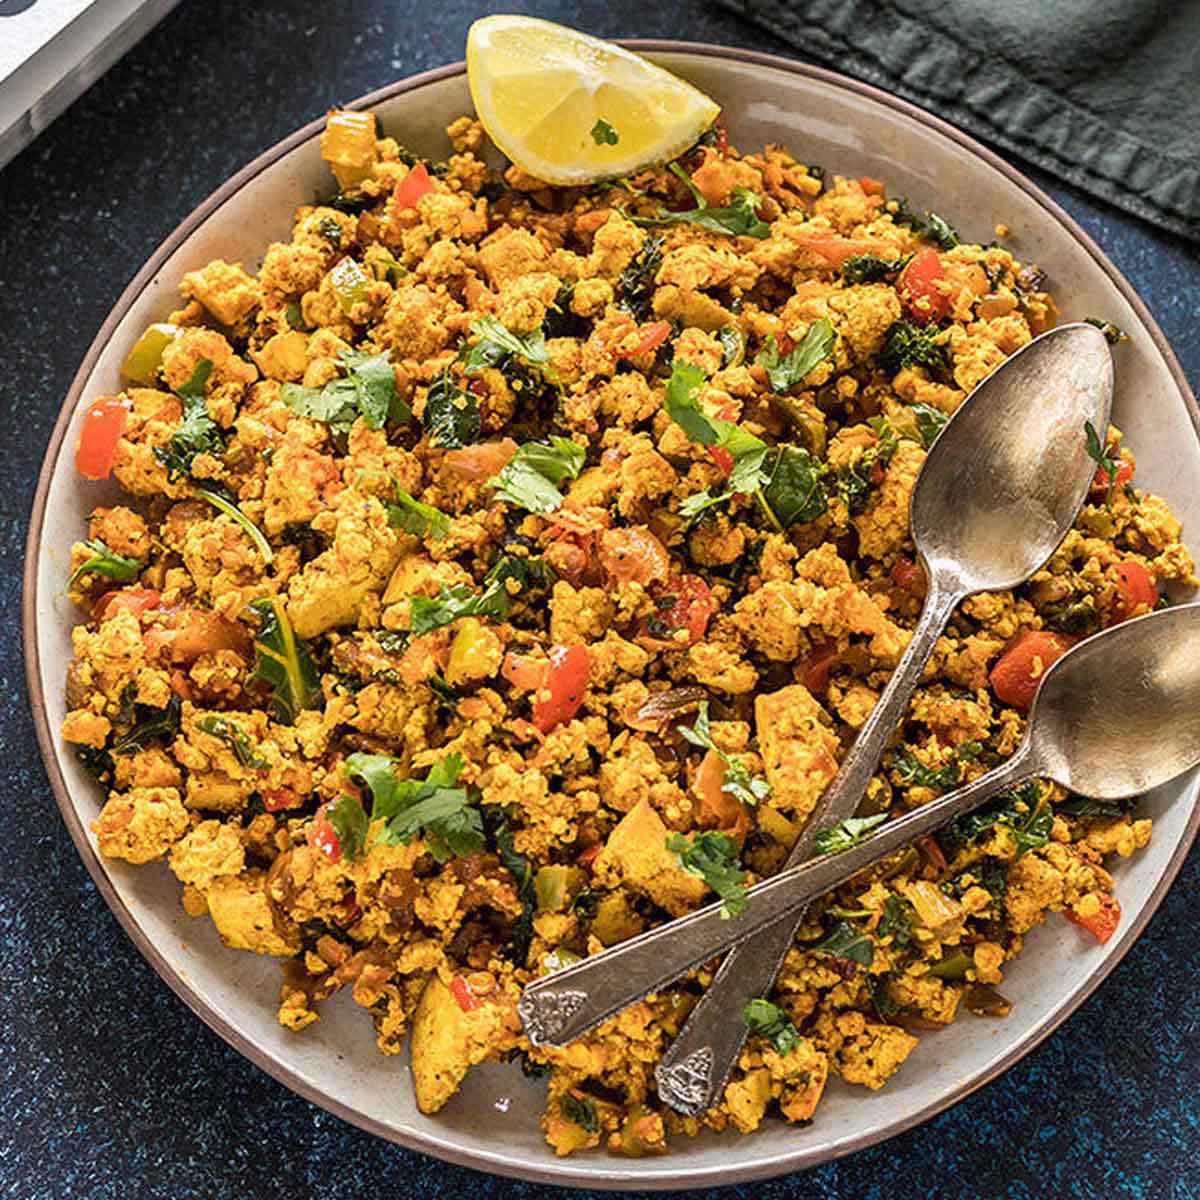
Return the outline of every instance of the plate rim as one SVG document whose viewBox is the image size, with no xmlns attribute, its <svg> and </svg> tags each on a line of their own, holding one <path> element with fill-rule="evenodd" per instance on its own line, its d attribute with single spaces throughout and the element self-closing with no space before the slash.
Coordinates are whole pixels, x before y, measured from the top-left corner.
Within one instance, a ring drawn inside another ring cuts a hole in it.
<svg viewBox="0 0 1200 1200">
<path fill-rule="evenodd" d="M 140 954 L 187 1007 L 238 1053 L 296 1094 L 353 1125 L 386 1140 L 457 1165 L 518 1179 L 577 1188 L 659 1191 L 718 1186 L 771 1178 L 826 1163 L 892 1138 L 936 1116 L 1009 1069 L 1066 1021 L 1115 969 L 1152 918 L 1176 878 L 1200 829 L 1200 804 L 1195 804 L 1180 840 L 1137 918 L 1124 929 L 1117 944 L 1065 1004 L 1050 1013 L 979 1075 L 960 1083 L 886 1128 L 864 1133 L 837 1147 L 803 1147 L 735 1167 L 682 1168 L 671 1178 L 646 1178 L 634 1166 L 583 1170 L 548 1156 L 545 1164 L 531 1166 L 494 1151 L 465 1151 L 420 1133 L 394 1130 L 324 1093 L 292 1068 L 255 1044 L 167 963 L 115 890 L 76 810 L 57 760 L 57 742 L 48 720 L 37 642 L 37 565 L 49 488 L 68 428 L 97 359 L 131 305 L 171 255 L 210 214 L 272 164 L 324 128 L 321 115 L 273 144 L 226 180 L 169 232 L 122 291 L 90 344 L 63 399 L 39 471 L 26 537 L 22 587 L 22 635 L 27 690 L 39 752 L 63 821 L 96 888 Z M 1200 438 L 1200 407 L 1173 349 L 1137 291 L 1081 225 L 1036 184 L 985 145 L 937 116 L 874 85 L 822 67 L 779 55 L 718 44 L 672 39 L 620 38 L 615 41 L 640 52 L 686 54 L 771 67 L 862 96 L 908 117 L 948 139 L 1007 178 L 1035 202 L 1086 251 L 1141 319 L 1180 393 L 1196 434 Z M 362 109 L 466 72 L 465 61 L 460 60 L 395 81 L 344 104 L 345 109 Z"/>
</svg>

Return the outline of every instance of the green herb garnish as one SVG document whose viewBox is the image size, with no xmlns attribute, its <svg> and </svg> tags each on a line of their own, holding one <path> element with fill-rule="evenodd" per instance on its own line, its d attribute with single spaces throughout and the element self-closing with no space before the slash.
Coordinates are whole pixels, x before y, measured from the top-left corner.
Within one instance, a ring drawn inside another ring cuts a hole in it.
<svg viewBox="0 0 1200 1200">
<path fill-rule="evenodd" d="M 607 121 L 603 118 L 598 118 L 590 132 L 595 145 L 617 145 L 619 141 L 619 135 L 616 129 Z"/>
<path fill-rule="evenodd" d="M 848 848 L 863 840 L 870 832 L 887 819 L 887 813 L 880 813 L 861 818 L 853 817 L 847 818 L 830 827 L 821 830 L 815 835 L 813 846 L 815 853 L 821 854 L 835 853 Z"/>
<path fill-rule="evenodd" d="M 800 1034 L 783 1009 L 763 998 L 756 998 L 748 1001 L 743 1010 L 743 1018 L 747 1029 L 768 1039 L 779 1054 L 787 1054 L 800 1040 Z"/>
<path fill-rule="evenodd" d="M 495 489 L 498 497 L 534 513 L 545 513 L 555 509 L 562 503 L 562 496 L 557 487 L 563 480 L 576 478 L 583 466 L 586 454 L 585 449 L 566 437 L 550 436 L 548 443 L 531 442 L 521 445 L 499 473 L 488 480 L 487 484 Z"/>
<path fill-rule="evenodd" d="M 213 368 L 211 360 L 202 359 L 197 362 L 189 379 L 174 392 L 182 404 L 182 419 L 165 445 L 154 449 L 155 459 L 166 468 L 169 482 L 176 482 L 190 475 L 194 459 L 202 453 L 218 455 L 224 451 L 225 445 L 222 433 L 208 413 L 205 397 L 205 386 Z"/>
<path fill-rule="evenodd" d="M 460 448 L 478 438 L 481 426 L 477 400 L 474 395 L 456 384 L 447 368 L 435 377 L 427 392 L 421 423 L 431 445 L 447 449 Z"/>
<path fill-rule="evenodd" d="M 688 873 L 703 880 L 723 901 L 721 912 L 723 917 L 733 917 L 744 911 L 748 903 L 744 883 L 746 876 L 739 861 L 737 845 L 727 834 L 716 831 L 702 831 L 689 839 L 678 833 L 671 833 L 666 840 L 666 848 L 673 853 L 679 866 Z"/>
<path fill-rule="evenodd" d="M 682 180 L 696 201 L 696 208 L 679 212 L 669 212 L 661 207 L 653 217 L 640 217 L 627 213 L 623 214 L 633 223 L 646 227 L 683 223 L 692 224 L 716 233 L 765 239 L 770 233 L 770 225 L 758 218 L 756 209 L 761 202 L 757 195 L 745 187 L 734 187 L 731 194 L 731 204 L 726 207 L 711 207 L 679 163 L 671 163 L 669 169 Z"/>
<path fill-rule="evenodd" d="M 777 393 L 784 393 L 800 382 L 833 352 L 837 336 L 829 319 L 823 317 L 812 323 L 802 341 L 784 356 L 780 356 L 774 334 L 770 335 L 762 351 L 756 356 L 755 364 L 763 367 L 773 390 Z"/>
<path fill-rule="evenodd" d="M 360 415 L 371 429 L 383 428 L 387 422 L 406 423 L 411 419 L 411 409 L 396 393 L 394 372 L 386 352 L 372 355 L 342 348 L 338 354 L 347 373 L 344 377 L 332 380 L 321 388 L 311 388 L 293 383 L 283 383 L 280 395 L 284 403 L 297 414 L 328 425 L 342 435 L 348 434 L 355 421 Z"/>
<path fill-rule="evenodd" d="M 1120 462 L 1112 457 L 1107 447 L 1101 440 L 1095 428 L 1090 421 L 1085 421 L 1086 452 L 1097 464 L 1098 468 L 1108 476 L 1108 485 L 1105 498 L 1105 507 L 1110 507 Z"/>
<path fill-rule="evenodd" d="M 864 967 L 869 968 L 873 960 L 874 949 L 871 937 L 842 918 L 837 921 L 821 939 L 806 946 L 810 951 L 853 961 Z"/>
<path fill-rule="evenodd" d="M 266 770 L 270 765 L 254 751 L 253 743 L 243 729 L 235 722 L 229 718 L 217 715 L 210 715 L 195 720 L 195 727 L 201 731 L 217 738 L 229 746 L 240 766 Z"/>
<path fill-rule="evenodd" d="M 88 539 L 82 543 L 91 556 L 78 566 L 72 573 L 68 580 L 69 589 L 81 575 L 94 573 L 116 582 L 128 582 L 136 578 L 141 568 L 141 564 L 137 559 L 119 554 L 113 551 L 100 539 Z"/>
<path fill-rule="evenodd" d="M 283 723 L 292 724 L 301 711 L 321 708 L 323 699 L 316 668 L 305 644 L 296 637 L 283 605 L 276 597 L 262 597 L 251 602 L 249 607 L 259 619 L 259 629 L 254 642 L 256 665 L 249 681 L 266 683 L 272 690 L 276 719 Z"/>
<path fill-rule="evenodd" d="M 753 775 L 737 756 L 728 755 L 716 745 L 711 736 L 709 717 L 709 703 L 706 699 L 699 704 L 694 725 L 690 727 L 682 725 L 677 726 L 678 732 L 691 744 L 714 753 L 721 759 L 725 767 L 721 790 L 730 794 L 743 803 L 754 806 L 770 794 L 770 788 L 765 779 Z"/>
</svg>

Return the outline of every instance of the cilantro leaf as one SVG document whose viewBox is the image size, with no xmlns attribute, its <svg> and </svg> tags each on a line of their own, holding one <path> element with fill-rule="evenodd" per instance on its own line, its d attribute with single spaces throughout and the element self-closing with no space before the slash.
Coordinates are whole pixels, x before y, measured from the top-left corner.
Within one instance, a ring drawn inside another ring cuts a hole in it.
<svg viewBox="0 0 1200 1200">
<path fill-rule="evenodd" d="M 716 745 L 711 736 L 709 718 L 709 702 L 705 700 L 699 703 L 694 725 L 690 727 L 682 725 L 677 726 L 678 732 L 691 744 L 714 753 L 721 759 L 725 766 L 725 770 L 721 790 L 729 793 L 743 803 L 754 806 L 770 794 L 770 788 L 766 780 L 752 774 L 739 758 L 727 754 Z"/>
<path fill-rule="evenodd" d="M 854 817 L 847 818 L 830 827 L 821 830 L 816 834 L 813 844 L 814 852 L 818 854 L 835 853 L 853 846 L 864 838 L 875 828 L 888 818 L 886 812 L 860 818 Z"/>
<path fill-rule="evenodd" d="M 390 420 L 403 424 L 411 419 L 411 410 L 396 394 L 394 373 L 386 352 L 373 355 L 342 348 L 338 355 L 347 372 L 345 376 L 332 380 L 321 388 L 311 388 L 292 383 L 282 384 L 280 396 L 284 403 L 297 414 L 326 424 L 342 435 L 346 435 L 360 414 L 370 428 L 380 429 Z"/>
<path fill-rule="evenodd" d="M 474 395 L 456 384 L 447 368 L 432 381 L 427 393 L 421 422 L 431 445 L 448 449 L 460 448 L 477 439 L 481 426 L 477 400 Z"/>
<path fill-rule="evenodd" d="M 495 489 L 498 497 L 534 513 L 544 513 L 557 509 L 563 500 L 556 485 L 564 480 L 577 478 L 585 460 L 586 450 L 568 438 L 551 435 L 549 443 L 529 442 L 521 445 L 498 474 L 488 479 L 487 484 Z"/>
<path fill-rule="evenodd" d="M 410 600 L 410 629 L 413 635 L 421 635 L 465 616 L 504 617 L 522 593 L 549 585 L 553 580 L 553 570 L 540 558 L 522 559 L 502 554 L 484 578 L 484 591 L 477 593 L 466 585 L 441 586 L 437 597 L 413 596 Z M 507 585 L 513 580 L 519 586 L 515 594 Z"/>
<path fill-rule="evenodd" d="M 251 602 L 249 607 L 259 619 L 259 629 L 254 642 L 256 664 L 248 682 L 264 682 L 272 689 L 276 720 L 291 725 L 300 711 L 322 708 L 323 698 L 315 665 L 304 643 L 296 637 L 283 605 L 276 597 L 262 597 Z"/>
<path fill-rule="evenodd" d="M 669 169 L 682 180 L 697 202 L 697 208 L 672 213 L 662 208 L 652 217 L 640 217 L 625 212 L 627 219 L 643 227 L 659 226 L 680 223 L 692 224 L 716 233 L 765 239 L 770 233 L 770 225 L 759 218 L 756 210 L 761 201 L 751 190 L 740 186 L 733 188 L 730 206 L 712 208 L 679 163 L 671 163 Z"/>
<path fill-rule="evenodd" d="M 395 482 L 396 503 L 385 504 L 389 526 L 420 537 L 429 537 L 435 540 L 443 540 L 449 533 L 450 518 L 434 506 L 417 500 Z"/>
<path fill-rule="evenodd" d="M 197 362 L 189 379 L 174 391 L 182 404 L 181 419 L 165 446 L 154 448 L 155 459 L 166 468 L 169 482 L 176 482 L 190 475 L 194 459 L 202 453 L 218 455 L 224 451 L 225 445 L 221 430 L 208 414 L 205 392 L 205 386 L 213 368 L 212 362 L 206 358 Z"/>
<path fill-rule="evenodd" d="M 607 121 L 603 118 L 598 118 L 590 132 L 595 145 L 617 145 L 619 141 L 619 135 L 616 129 Z"/>
<path fill-rule="evenodd" d="M 844 919 L 839 919 L 821 939 L 808 945 L 808 949 L 813 952 L 851 960 L 868 969 L 873 961 L 874 949 L 870 936 Z"/>
<path fill-rule="evenodd" d="M 466 373 L 474 373 L 486 367 L 495 366 L 507 355 L 516 355 L 531 363 L 540 365 L 549 362 L 543 329 L 539 328 L 524 336 L 512 333 L 493 315 L 488 314 L 471 321 L 469 331 L 480 339 L 478 343 L 467 350 L 463 358 Z"/>
<path fill-rule="evenodd" d="M 716 831 L 703 831 L 695 834 L 690 840 L 678 833 L 671 833 L 666 840 L 666 848 L 673 853 L 679 866 L 688 873 L 701 879 L 722 899 L 722 917 L 733 917 L 744 911 L 748 903 L 744 883 L 746 876 L 739 862 L 737 844 L 727 834 Z"/>
<path fill-rule="evenodd" d="M 1109 477 L 1105 500 L 1106 507 L 1111 507 L 1111 500 L 1120 463 L 1113 457 L 1090 421 L 1085 421 L 1086 453 L 1097 463 L 1097 467 Z"/>
<path fill-rule="evenodd" d="M 460 754 L 450 754 L 432 767 L 424 779 L 396 777 L 396 761 L 387 756 L 356 753 L 347 757 L 343 766 L 348 777 L 361 779 L 373 796 L 369 823 L 383 821 L 372 841 L 390 845 L 409 843 L 419 835 L 438 863 L 471 854 L 482 848 L 484 843 L 482 819 L 477 808 L 470 806 L 466 789 L 455 786 L 464 764 Z"/>
<path fill-rule="evenodd" d="M 88 539 L 82 543 L 91 555 L 74 570 L 68 580 L 69 589 L 81 575 L 95 573 L 116 582 L 128 582 L 136 578 L 141 568 L 140 560 L 119 554 L 111 550 L 101 539 Z"/>
<path fill-rule="evenodd" d="M 763 998 L 756 998 L 747 1002 L 743 1010 L 743 1019 L 747 1029 L 768 1039 L 779 1054 L 787 1054 L 801 1039 L 798 1031 L 782 1008 Z"/>
<path fill-rule="evenodd" d="M 777 393 L 784 393 L 802 380 L 833 352 L 837 336 L 829 319 L 823 317 L 812 323 L 803 339 L 788 354 L 781 357 L 774 335 L 769 336 L 763 350 L 756 356 L 755 364 L 763 367 L 773 390 Z"/>
</svg>

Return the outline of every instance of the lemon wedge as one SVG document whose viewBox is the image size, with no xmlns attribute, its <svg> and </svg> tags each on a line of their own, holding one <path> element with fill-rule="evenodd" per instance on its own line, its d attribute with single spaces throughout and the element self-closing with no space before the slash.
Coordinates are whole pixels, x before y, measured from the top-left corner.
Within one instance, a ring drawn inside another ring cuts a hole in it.
<svg viewBox="0 0 1200 1200">
<path fill-rule="evenodd" d="M 515 15 L 493 15 L 475 21 L 468 32 L 466 56 L 469 83 L 477 115 L 494 143 L 520 168 L 549 183 L 574 185 L 627 175 L 652 164 L 673 158 L 694 143 L 719 114 L 719 106 L 695 87 L 624 48 L 547 20 Z"/>
</svg>

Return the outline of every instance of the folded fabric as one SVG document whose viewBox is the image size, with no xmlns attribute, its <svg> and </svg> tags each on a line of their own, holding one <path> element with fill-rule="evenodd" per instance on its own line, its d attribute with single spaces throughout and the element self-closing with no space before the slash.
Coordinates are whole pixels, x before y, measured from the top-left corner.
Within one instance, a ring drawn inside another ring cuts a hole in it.
<svg viewBox="0 0 1200 1200">
<path fill-rule="evenodd" d="M 1189 238 L 1200 241 L 1200 2 L 1174 0 L 744 0 L 719 0 L 726 7 L 751 18 L 813 58 L 900 95 L 955 124 L 1144 219 Z"/>
</svg>

